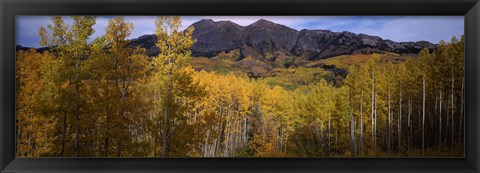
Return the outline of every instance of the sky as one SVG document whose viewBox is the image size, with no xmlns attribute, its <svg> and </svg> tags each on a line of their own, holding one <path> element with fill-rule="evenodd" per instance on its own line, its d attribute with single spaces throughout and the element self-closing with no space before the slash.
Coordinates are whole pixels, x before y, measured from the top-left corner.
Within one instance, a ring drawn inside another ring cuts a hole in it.
<svg viewBox="0 0 480 173">
<path fill-rule="evenodd" d="M 182 16 L 182 29 L 202 19 L 211 19 L 215 21 L 231 21 L 240 25 L 246 26 L 260 19 L 268 20 L 297 30 L 308 29 L 314 30 L 315 29 L 330 30 L 336 32 L 347 31 L 359 34 L 360 33 L 377 36 L 399 42 L 412 41 L 420 41 L 422 40 L 437 43 L 441 40 L 449 41 L 452 36 L 460 37 L 464 32 L 464 16 Z M 40 39 L 38 35 L 38 31 L 41 26 L 46 26 L 51 23 L 50 16 L 16 16 L 16 44 L 28 47 L 41 47 L 38 43 Z M 155 16 L 124 16 L 125 20 L 129 22 L 133 22 L 135 27 L 131 34 L 130 39 L 138 37 L 147 34 L 153 34 L 155 30 Z M 95 33 L 91 36 L 90 40 L 105 34 L 105 28 L 108 24 L 108 20 L 116 16 L 99 16 L 94 27 Z M 71 25 L 74 21 L 69 17 L 64 15 L 64 19 L 67 24 Z"/>
</svg>

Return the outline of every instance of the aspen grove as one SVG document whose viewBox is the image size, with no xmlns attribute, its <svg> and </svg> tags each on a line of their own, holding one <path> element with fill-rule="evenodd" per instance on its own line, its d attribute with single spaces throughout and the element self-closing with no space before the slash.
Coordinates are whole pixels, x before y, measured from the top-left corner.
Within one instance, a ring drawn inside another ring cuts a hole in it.
<svg viewBox="0 0 480 173">
<path fill-rule="evenodd" d="M 95 31 L 96 16 L 74 16 L 72 25 L 67 25 L 62 17 L 51 17 L 52 24 L 38 29 L 42 46 L 51 47 L 48 51 L 38 52 L 34 49 L 16 52 L 16 140 L 17 156 L 22 157 L 418 157 L 463 156 L 464 138 L 464 36 L 459 39 L 454 37 L 448 42 L 441 41 L 433 51 L 424 48 L 416 57 L 401 61 L 382 59 L 380 54 L 369 54 L 368 62 L 351 65 L 346 76 L 339 85 L 322 78 L 308 84 L 292 89 L 271 85 L 261 79 L 252 78 L 245 74 L 220 74 L 212 71 L 194 70 L 190 64 L 192 46 L 196 40 L 192 38 L 193 26 L 181 31 L 181 17 L 159 17 L 155 20 L 157 41 L 156 46 L 161 50 L 157 56 L 147 57 L 144 48 L 130 46 L 128 38 L 135 27 L 121 17 L 110 18 L 105 35 L 92 41 L 88 39 Z"/>
</svg>

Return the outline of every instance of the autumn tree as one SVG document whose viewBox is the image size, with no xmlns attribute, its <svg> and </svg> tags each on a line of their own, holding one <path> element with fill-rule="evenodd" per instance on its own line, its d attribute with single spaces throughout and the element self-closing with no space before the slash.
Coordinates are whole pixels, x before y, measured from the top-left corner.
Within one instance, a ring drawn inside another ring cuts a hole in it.
<svg viewBox="0 0 480 173">
<path fill-rule="evenodd" d="M 191 53 L 190 47 L 194 44 L 195 40 L 192 39 L 193 27 L 189 27 L 186 31 L 180 31 L 181 23 L 180 17 L 176 16 L 172 17 L 162 16 L 155 19 L 156 29 L 155 34 L 158 39 L 156 45 L 160 50 L 159 55 L 153 58 L 151 65 L 154 71 L 152 82 L 158 92 L 159 98 L 155 103 L 160 105 L 161 110 L 156 111 L 160 122 L 161 122 L 162 146 L 161 152 L 163 157 L 169 157 L 169 140 L 174 133 L 179 130 L 184 122 L 178 122 L 176 119 L 183 116 L 182 109 L 186 109 L 181 104 L 178 99 L 182 97 L 187 96 L 194 93 L 188 90 L 195 90 L 195 86 L 193 86 L 192 82 L 189 78 L 188 73 L 184 73 L 184 68 L 187 68 Z M 160 117 L 164 117 L 161 121 Z"/>
<path fill-rule="evenodd" d="M 194 27 L 182 30 L 180 17 L 159 17 L 155 20 L 158 56 L 148 57 L 145 49 L 133 45 L 129 38 L 134 28 L 133 24 L 120 17 L 110 18 L 104 35 L 92 39 L 95 16 L 72 16 L 73 22 L 69 27 L 61 16 L 51 17 L 52 24 L 39 28 L 40 44 L 49 48 L 43 52 L 18 50 L 16 57 L 16 110 L 17 116 L 16 127 L 17 155 L 29 157 L 50 156 L 133 157 L 329 157 L 416 156 L 456 156 L 463 152 L 464 108 L 464 36 L 460 39 L 452 38 L 449 43 L 441 41 L 434 50 L 424 49 L 417 55 L 401 55 L 389 52 L 365 55 L 363 60 L 345 68 L 348 73 L 345 78 L 334 75 L 331 70 L 310 66 L 277 70 L 270 74 L 253 76 L 241 71 L 222 72 L 206 71 L 191 67 L 191 48 L 195 42 L 192 36 Z M 292 85 L 272 81 L 269 76 L 286 75 L 287 80 L 298 80 Z M 219 55 L 236 55 L 236 50 Z M 230 63 L 235 58 L 226 57 Z M 276 73 L 283 70 L 290 74 Z"/>
<path fill-rule="evenodd" d="M 65 99 L 69 102 L 73 104 L 73 106 L 65 109 L 63 119 L 66 119 L 67 114 L 72 115 L 74 120 L 73 124 L 74 134 L 74 156 L 80 156 L 81 147 L 80 140 L 81 127 L 80 117 L 84 112 L 85 105 L 86 101 L 82 94 L 84 87 L 84 82 L 87 71 L 84 65 L 85 60 L 89 58 L 90 50 L 90 43 L 88 43 L 88 38 L 94 33 L 93 26 L 95 23 L 95 16 L 71 16 L 74 22 L 71 27 L 64 23 L 62 17 L 52 17 L 53 25 L 48 26 L 51 32 L 51 36 L 42 26 L 39 31 L 41 38 L 41 45 L 46 46 L 51 46 L 54 52 L 56 52 L 56 61 L 52 63 L 59 66 L 58 69 L 61 70 L 61 74 L 55 74 L 55 72 L 45 72 L 51 74 L 55 81 L 62 89 L 57 91 L 62 92 L 66 92 Z"/>
<path fill-rule="evenodd" d="M 42 106 L 47 106 L 42 102 L 46 100 L 42 97 L 42 93 L 48 90 L 49 85 L 43 82 L 44 72 L 45 68 L 49 68 L 45 64 L 53 58 L 50 52 L 39 53 L 34 49 L 29 49 L 31 50 L 17 52 L 16 65 L 16 96 L 17 100 L 16 105 L 17 118 L 16 125 L 16 132 L 17 156 L 35 157 L 44 156 L 48 156 L 55 151 L 55 127 L 57 124 L 57 117 L 52 114 L 44 114 L 45 110 Z"/>
</svg>

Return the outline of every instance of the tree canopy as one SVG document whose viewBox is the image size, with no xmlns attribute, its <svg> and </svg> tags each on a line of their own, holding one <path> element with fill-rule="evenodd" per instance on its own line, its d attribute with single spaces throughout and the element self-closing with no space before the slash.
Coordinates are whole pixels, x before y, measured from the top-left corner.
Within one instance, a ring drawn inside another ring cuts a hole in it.
<svg viewBox="0 0 480 173">
<path fill-rule="evenodd" d="M 121 17 L 110 19 L 104 35 L 90 42 L 96 18 L 92 16 L 74 16 L 72 26 L 65 23 L 62 17 L 51 17 L 52 24 L 39 29 L 40 44 L 52 48 L 42 53 L 34 50 L 18 51 L 16 57 L 16 124 L 17 156 L 22 157 L 252 157 L 348 157 L 463 156 L 464 120 L 464 36 L 458 39 L 454 37 L 448 42 L 441 41 L 433 51 L 424 48 L 417 57 L 399 61 L 380 58 L 380 54 L 370 54 L 367 62 L 350 65 L 346 78 L 332 80 L 327 76 L 309 76 L 308 70 L 297 71 L 296 76 L 306 76 L 304 84 L 295 86 L 279 85 L 269 80 L 251 77 L 247 74 L 228 72 L 219 74 L 213 71 L 195 70 L 191 65 L 191 48 L 196 41 L 192 36 L 194 28 L 190 27 L 181 32 L 181 17 L 160 16 L 155 22 L 158 41 L 156 45 L 160 51 L 158 56 L 148 57 L 144 48 L 131 46 L 129 37 L 135 26 Z"/>
</svg>

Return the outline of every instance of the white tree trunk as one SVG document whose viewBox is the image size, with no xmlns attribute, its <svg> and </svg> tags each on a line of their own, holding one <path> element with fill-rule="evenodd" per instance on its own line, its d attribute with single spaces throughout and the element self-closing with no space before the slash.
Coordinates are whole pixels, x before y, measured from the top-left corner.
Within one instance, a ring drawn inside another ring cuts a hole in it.
<svg viewBox="0 0 480 173">
<path fill-rule="evenodd" d="M 390 105 L 391 97 L 391 93 L 389 88 L 388 95 L 388 143 L 387 141 L 388 147 L 387 145 L 388 152 L 391 152 L 391 138 L 392 134 L 391 121 L 391 103 Z"/>
<path fill-rule="evenodd" d="M 454 112 L 455 108 L 454 99 L 454 77 L 453 68 L 452 70 L 452 80 L 451 97 L 451 105 L 452 109 L 451 116 L 451 146 L 453 149 L 454 141 Z"/>
<path fill-rule="evenodd" d="M 439 131 L 438 142 L 438 146 L 441 147 L 442 133 L 442 102 L 443 104 L 442 95 L 442 91 L 440 91 L 439 109 Z"/>
<path fill-rule="evenodd" d="M 363 142 L 364 144 L 363 139 L 363 92 L 362 90 L 360 105 L 360 148 L 359 150 L 362 155 L 363 149 Z"/>
<path fill-rule="evenodd" d="M 408 139 L 407 150 L 410 151 L 410 147 L 412 142 L 412 122 L 411 118 L 412 108 L 412 103 L 411 96 L 408 103 L 408 113 L 407 117 L 408 121 Z"/>
<path fill-rule="evenodd" d="M 329 116 L 328 123 L 328 154 L 330 154 L 331 140 L 331 134 L 330 136 L 331 132 L 331 116 Z"/>
<path fill-rule="evenodd" d="M 375 102 L 374 111 L 374 135 L 375 133 L 374 140 L 374 149 L 376 152 L 377 136 L 377 122 L 376 124 L 377 120 L 377 110 L 376 112 L 377 106 L 376 97 L 376 93 L 374 94 L 375 96 L 375 100 L 374 104 Z"/>
<path fill-rule="evenodd" d="M 401 125 L 402 117 L 402 89 L 400 85 L 400 90 L 399 107 L 399 112 L 397 125 L 398 129 L 398 149 L 400 153 L 401 150 L 401 127 L 402 123 Z"/>
<path fill-rule="evenodd" d="M 351 144 L 351 148 L 352 156 L 355 156 L 355 124 L 353 116 L 353 109 L 351 109 L 350 112 L 350 130 Z"/>
<path fill-rule="evenodd" d="M 375 125 L 374 126 L 375 121 L 374 117 L 375 107 L 375 90 L 374 77 L 374 73 L 372 69 L 372 82 L 371 99 L 371 118 L 372 134 L 372 143 L 375 143 Z M 374 145 L 375 146 L 377 144 L 374 144 Z"/>
<path fill-rule="evenodd" d="M 426 96 L 425 91 L 425 76 L 423 76 L 423 87 L 422 94 L 423 92 L 422 107 L 422 155 L 426 154 L 425 153 L 425 94 Z"/>
<path fill-rule="evenodd" d="M 463 122 L 464 102 L 464 82 L 462 82 L 461 101 L 460 110 L 459 128 L 458 132 L 457 136 L 458 134 L 458 141 L 460 142 L 462 138 L 462 134 L 463 124 L 464 120 Z"/>
</svg>

